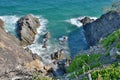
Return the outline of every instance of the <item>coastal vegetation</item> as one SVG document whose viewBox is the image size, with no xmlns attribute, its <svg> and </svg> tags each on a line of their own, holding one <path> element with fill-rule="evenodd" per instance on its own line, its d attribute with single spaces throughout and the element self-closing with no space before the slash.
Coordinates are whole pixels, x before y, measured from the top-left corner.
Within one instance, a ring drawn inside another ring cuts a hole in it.
<svg viewBox="0 0 120 80">
<path fill-rule="evenodd" d="M 103 80 L 110 80 L 108 79 L 117 80 L 119 77 L 120 79 L 120 70 L 119 72 L 120 68 L 120 62 L 118 61 L 108 62 L 111 60 L 109 59 L 108 61 L 109 56 L 106 56 L 106 54 L 91 54 L 89 55 L 85 54 L 81 54 L 83 55 L 79 54 L 81 55 L 76 56 L 73 60 L 71 64 L 68 68 L 68 70 L 67 68 L 69 75 L 70 73 L 69 78 L 74 79 L 72 78 L 76 78 L 82 75 L 83 75 L 85 76 L 81 78 L 84 80 L 86 80 L 86 78 L 88 79 L 86 75 L 88 73 L 90 73 L 93 80 L 95 80 L 100 76 L 101 76 Z M 109 64 L 111 65 L 108 65 Z"/>
<path fill-rule="evenodd" d="M 108 49 L 109 48 L 113 47 L 120 48 L 120 29 L 118 29 L 118 30 L 109 35 L 107 35 L 109 36 L 105 38 L 100 41 L 101 45 L 102 43 L 104 47 Z"/>
<path fill-rule="evenodd" d="M 120 29 L 116 30 L 118 31 L 115 31 L 111 34 L 104 38 L 105 39 L 100 40 L 100 43 L 98 43 L 102 45 L 106 48 L 106 52 L 103 54 L 80 54 L 76 56 L 73 60 L 71 64 L 68 68 L 67 71 L 68 69 L 68 73 L 70 73 L 70 76 L 69 76 L 71 79 L 76 78 L 82 75 L 83 75 L 85 76 L 81 78 L 84 80 L 87 80 L 88 79 L 87 76 L 84 75 L 89 72 L 90 72 L 92 79 L 95 80 L 99 78 L 103 80 L 110 80 L 110 79 L 114 80 L 118 80 L 120 77 L 120 64 L 119 60 L 120 56 L 118 55 L 116 55 L 116 59 L 117 57 L 116 61 L 112 61 L 110 57 L 110 50 L 114 47 L 118 49 L 120 49 Z"/>
<path fill-rule="evenodd" d="M 120 62 L 115 62 L 117 63 L 111 64 L 110 65 L 105 67 L 101 69 L 97 69 L 91 72 L 92 78 L 94 80 L 99 79 L 97 78 L 104 80 L 118 80 L 120 77 Z"/>
</svg>

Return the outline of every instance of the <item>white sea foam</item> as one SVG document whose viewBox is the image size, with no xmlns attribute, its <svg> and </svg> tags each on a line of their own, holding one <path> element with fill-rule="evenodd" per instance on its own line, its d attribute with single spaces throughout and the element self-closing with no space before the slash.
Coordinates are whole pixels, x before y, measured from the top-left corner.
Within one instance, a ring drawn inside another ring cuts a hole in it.
<svg viewBox="0 0 120 80">
<path fill-rule="evenodd" d="M 82 27 L 83 24 L 79 21 L 84 18 L 86 17 L 84 15 L 83 17 L 73 18 L 72 18 L 68 20 L 64 20 L 67 22 L 72 23 L 70 24 L 74 25 L 78 27 Z M 96 20 L 98 18 L 96 17 L 89 17 L 92 19 Z"/>
<path fill-rule="evenodd" d="M 50 52 L 50 48 L 51 48 L 49 40 L 47 43 L 50 45 L 47 45 L 47 49 L 43 48 L 42 49 L 43 44 L 43 40 L 42 42 L 43 38 L 40 36 L 42 36 L 47 32 L 46 27 L 46 26 L 48 22 L 49 21 L 41 16 L 35 16 L 38 17 L 40 22 L 40 26 L 37 30 L 37 33 L 34 41 L 33 44 L 27 46 L 31 51 L 32 49 L 32 52 L 37 54 L 42 57 L 42 58 L 45 63 L 51 63 L 50 56 L 51 55 L 47 52 Z M 48 62 L 46 62 L 46 61 L 47 61 Z"/>
<path fill-rule="evenodd" d="M 8 32 L 14 34 L 15 33 L 14 29 L 15 30 L 16 21 L 20 18 L 19 17 L 15 15 L 13 16 L 0 16 L 0 20 L 1 18 L 4 22 L 4 24 L 6 32 Z"/>
<path fill-rule="evenodd" d="M 48 20 L 43 18 L 44 17 L 38 17 L 40 22 L 40 26 L 37 30 L 38 33 L 35 38 L 34 43 L 28 46 L 27 47 L 31 50 L 32 50 L 33 53 L 37 53 L 38 55 L 42 57 L 44 63 L 47 64 L 51 64 L 52 62 L 50 55 L 56 50 L 56 51 L 62 48 L 66 49 L 65 50 L 65 52 L 66 54 L 64 55 L 68 55 L 68 50 L 67 52 L 68 48 L 68 47 L 64 45 L 60 45 L 59 43 L 59 39 L 57 43 L 57 41 L 53 39 L 52 41 L 50 40 L 47 41 L 47 49 L 42 48 L 43 44 L 43 37 L 40 36 L 42 36 L 47 32 L 46 28 L 47 26 Z"/>
</svg>

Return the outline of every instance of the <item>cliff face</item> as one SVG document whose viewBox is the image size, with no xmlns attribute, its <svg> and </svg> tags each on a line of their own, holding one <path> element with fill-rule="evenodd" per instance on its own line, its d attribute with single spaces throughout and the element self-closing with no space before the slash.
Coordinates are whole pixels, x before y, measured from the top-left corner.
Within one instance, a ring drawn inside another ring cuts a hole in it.
<svg viewBox="0 0 120 80">
<path fill-rule="evenodd" d="M 103 15 L 98 19 L 95 21 L 91 23 L 89 23 L 83 26 L 83 27 L 85 31 L 85 36 L 87 41 L 90 46 L 96 45 L 99 41 L 100 39 L 105 37 L 112 33 L 113 32 L 120 28 L 120 12 L 116 11 L 111 11 Z"/>
<path fill-rule="evenodd" d="M 0 76 L 3 74 L 11 72 L 9 71 L 14 71 L 20 69 L 17 67 L 25 62 L 29 62 L 32 61 L 32 58 L 29 54 L 29 53 L 24 50 L 19 44 L 19 40 L 18 40 L 13 36 L 6 33 L 3 28 L 3 22 L 4 21 L 0 20 Z"/>
</svg>

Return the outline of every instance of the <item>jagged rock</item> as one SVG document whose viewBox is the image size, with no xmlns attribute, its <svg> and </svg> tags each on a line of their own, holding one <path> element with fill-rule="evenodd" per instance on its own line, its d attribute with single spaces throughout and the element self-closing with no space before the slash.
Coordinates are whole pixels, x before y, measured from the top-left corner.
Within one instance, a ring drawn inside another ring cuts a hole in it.
<svg viewBox="0 0 120 80">
<path fill-rule="evenodd" d="M 42 59 L 38 54 L 34 53 L 32 53 L 32 52 L 28 47 L 24 49 L 32 56 L 33 60 L 39 59 L 38 60 L 42 61 Z"/>
<path fill-rule="evenodd" d="M 1 77 L 1 76 L 8 73 L 12 71 L 21 70 L 22 72 L 23 68 L 22 70 L 22 64 L 25 62 L 29 62 L 33 60 L 32 57 L 33 56 L 30 56 L 28 52 L 23 49 L 19 44 L 20 43 L 18 39 L 17 40 L 14 36 L 7 34 L 1 27 L 0 29 L 0 79 Z M 8 80 L 7 78 L 6 80 Z"/>
<path fill-rule="evenodd" d="M 43 62 L 39 61 L 41 60 L 36 59 L 30 62 L 26 63 L 24 63 L 24 64 L 28 71 L 37 71 L 42 70 L 44 66 Z"/>
<path fill-rule="evenodd" d="M 83 25 L 87 25 L 85 24 L 90 23 L 94 21 L 94 19 L 90 19 L 89 17 L 86 17 L 80 20 L 80 21 Z"/>
<path fill-rule="evenodd" d="M 27 47 L 28 48 L 23 49 L 26 50 L 31 56 L 33 54 L 31 50 Z"/>
<path fill-rule="evenodd" d="M 50 37 L 50 32 L 46 32 L 43 36 L 43 38 L 49 39 Z"/>
<path fill-rule="evenodd" d="M 66 73 L 67 71 L 65 65 L 66 64 L 62 62 L 58 62 L 58 67 L 59 67 L 62 72 L 63 70 L 63 73 Z"/>
<path fill-rule="evenodd" d="M 97 45 L 95 46 L 90 46 L 90 48 L 86 50 L 81 50 L 80 53 L 89 54 L 87 53 L 91 54 L 95 53 L 96 54 L 103 54 L 107 51 L 106 50 L 102 45 Z"/>
<path fill-rule="evenodd" d="M 37 28 L 40 26 L 39 19 L 35 17 L 31 14 L 27 15 L 21 18 L 17 21 L 17 25 L 16 32 L 21 42 L 21 45 L 25 46 L 28 45 L 32 44 L 33 40 L 34 41 L 36 33 L 37 33 Z"/>
<path fill-rule="evenodd" d="M 33 60 L 37 59 L 41 61 L 42 61 L 42 58 L 37 54 L 32 54 Z"/>
<path fill-rule="evenodd" d="M 58 50 L 58 51 L 51 54 L 51 59 L 54 60 L 54 59 L 57 60 L 62 60 L 63 58 L 63 50 L 61 49 L 62 50 Z"/>
<path fill-rule="evenodd" d="M 113 47 L 110 51 L 110 56 L 113 57 L 117 57 L 115 56 L 120 55 L 120 53 L 118 49 L 118 48 Z"/>
<path fill-rule="evenodd" d="M 119 24 L 120 26 L 120 12 L 116 11 L 111 11 L 103 15 L 98 19 L 95 21 L 91 23 L 89 23 L 85 25 L 84 24 L 84 28 L 83 26 L 85 32 L 85 36 L 87 41 L 90 46 L 97 45 L 100 39 L 101 39 L 107 36 L 115 31 L 120 28 Z"/>
</svg>

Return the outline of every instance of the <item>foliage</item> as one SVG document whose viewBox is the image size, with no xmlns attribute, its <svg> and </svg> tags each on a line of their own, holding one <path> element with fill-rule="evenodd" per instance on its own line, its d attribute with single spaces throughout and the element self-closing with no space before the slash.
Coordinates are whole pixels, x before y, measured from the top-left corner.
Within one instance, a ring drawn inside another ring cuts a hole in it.
<svg viewBox="0 0 120 80">
<path fill-rule="evenodd" d="M 101 56 L 100 54 L 92 54 L 88 55 L 86 54 L 82 54 L 77 56 L 76 56 L 73 60 L 71 64 L 68 68 L 68 70 L 67 68 L 68 73 L 72 73 L 73 71 L 73 73 L 70 77 L 70 78 L 74 78 L 74 77 L 84 73 L 91 69 L 94 69 L 92 68 L 97 67 L 101 65 L 101 62 L 100 64 L 99 60 Z"/>
<path fill-rule="evenodd" d="M 108 49 L 113 43 L 115 43 L 114 47 L 120 48 L 120 29 L 118 29 L 118 30 L 114 32 L 107 37 L 100 41 L 100 43 L 102 43 L 104 47 Z"/>
<path fill-rule="evenodd" d="M 120 63 L 116 63 L 114 64 L 113 64 L 108 67 L 97 70 L 94 70 L 92 73 L 91 71 L 92 79 L 95 80 L 99 78 L 99 75 L 102 79 L 103 80 L 116 80 L 120 79 L 120 65 L 117 65 Z"/>
<path fill-rule="evenodd" d="M 98 54 L 92 54 L 88 55 L 86 54 L 82 54 L 77 56 L 76 56 L 73 60 L 71 64 L 68 69 L 68 71 L 69 73 L 75 71 L 79 69 L 85 70 L 86 71 L 93 68 L 98 65 L 100 56 L 102 55 Z M 97 64 L 96 65 L 96 63 L 97 63 Z M 91 66 L 93 67 L 90 67 Z"/>
<path fill-rule="evenodd" d="M 39 73 L 38 72 L 34 72 L 32 75 L 32 80 L 53 80 L 49 77 L 39 75 Z"/>
</svg>

